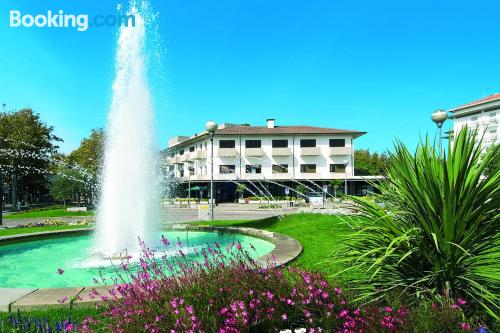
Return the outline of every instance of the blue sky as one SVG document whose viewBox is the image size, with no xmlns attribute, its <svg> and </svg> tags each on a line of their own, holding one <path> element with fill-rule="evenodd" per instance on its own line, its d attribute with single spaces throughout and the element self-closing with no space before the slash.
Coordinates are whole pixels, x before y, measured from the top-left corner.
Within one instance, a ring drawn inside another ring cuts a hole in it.
<svg viewBox="0 0 500 333">
<path fill-rule="evenodd" d="M 278 125 L 302 124 L 362 130 L 369 133 L 358 140 L 357 147 L 380 151 L 391 148 L 395 136 L 413 148 L 421 135 L 436 133 L 429 114 L 438 108 L 449 108 L 500 91 L 499 3 L 495 1 L 365 1 L 225 0 L 169 0 L 153 2 L 153 9 L 159 13 L 158 30 L 162 39 L 160 63 L 152 65 L 151 85 L 155 103 L 159 142 L 163 148 L 170 136 L 181 134 L 190 135 L 201 130 L 206 120 L 263 125 L 267 117 L 275 117 Z M 35 14 L 62 9 L 65 13 L 100 14 L 116 13 L 116 1 L 60 0 L 29 1 L 25 0 L 3 0 L 0 5 L 0 103 L 7 103 L 7 110 L 30 106 L 65 139 L 61 150 L 68 152 L 77 147 L 81 139 L 89 134 L 91 128 L 105 126 L 114 72 L 114 57 L 117 27 L 91 28 L 83 33 L 73 29 L 9 28 L 9 10 L 16 9 L 24 13 Z"/>
</svg>

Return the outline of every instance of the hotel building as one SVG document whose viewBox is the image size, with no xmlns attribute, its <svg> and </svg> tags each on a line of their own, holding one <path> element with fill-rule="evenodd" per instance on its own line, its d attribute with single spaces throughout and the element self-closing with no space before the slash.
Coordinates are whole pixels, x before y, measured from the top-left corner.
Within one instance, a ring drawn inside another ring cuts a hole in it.
<svg viewBox="0 0 500 333">
<path fill-rule="evenodd" d="M 486 148 L 499 142 L 500 103 L 500 93 L 497 93 L 478 100 L 452 109 L 448 111 L 453 114 L 454 123 L 453 134 L 452 138 L 457 135 L 460 130 L 465 126 L 478 130 L 478 141 L 483 135 L 483 147 Z"/>
<path fill-rule="evenodd" d="M 318 192 L 333 179 L 342 180 L 347 186 L 347 193 L 360 195 L 371 189 L 363 177 L 355 177 L 354 172 L 354 140 L 366 133 L 361 131 L 307 126 L 276 126 L 274 119 L 267 119 L 267 126 L 259 126 L 224 124 L 220 125 L 214 135 L 214 180 L 216 184 L 216 198 L 218 202 L 234 201 L 236 196 L 235 192 L 237 184 L 242 183 L 251 191 L 245 192 L 245 196 L 252 196 L 251 192 L 284 196 L 285 187 L 296 188 L 300 183 Z M 181 192 L 187 193 L 188 187 L 205 189 L 210 180 L 211 146 L 208 131 L 203 131 L 190 137 L 178 136 L 170 139 L 165 163 L 167 174 L 181 188 Z"/>
</svg>

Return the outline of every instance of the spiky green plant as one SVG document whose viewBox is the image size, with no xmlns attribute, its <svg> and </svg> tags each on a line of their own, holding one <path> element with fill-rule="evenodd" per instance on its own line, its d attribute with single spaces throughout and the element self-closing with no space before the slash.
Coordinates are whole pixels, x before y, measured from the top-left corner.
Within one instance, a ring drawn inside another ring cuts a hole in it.
<svg viewBox="0 0 500 333">
<path fill-rule="evenodd" d="M 377 199 L 385 204 L 384 209 L 372 201 L 359 198 L 352 198 L 359 206 L 359 210 L 366 218 L 356 226 L 356 230 L 333 260 L 348 263 L 350 268 L 366 272 L 366 277 L 357 281 L 363 297 L 367 299 L 382 296 L 393 290 L 400 290 L 416 298 L 443 295 L 451 298 L 465 297 L 488 312 L 495 319 L 499 319 L 500 263 L 499 217 L 500 203 L 500 174 L 499 165 L 492 165 L 498 147 L 483 154 L 480 145 L 475 144 L 475 133 L 465 129 L 460 132 L 453 146 L 448 148 L 448 153 L 440 154 L 428 140 L 421 143 L 413 155 L 401 141 L 396 143 L 395 151 L 391 155 L 391 164 L 387 174 L 387 181 L 376 185 L 380 192 Z M 495 168 L 494 172 L 484 173 L 487 168 Z"/>
</svg>

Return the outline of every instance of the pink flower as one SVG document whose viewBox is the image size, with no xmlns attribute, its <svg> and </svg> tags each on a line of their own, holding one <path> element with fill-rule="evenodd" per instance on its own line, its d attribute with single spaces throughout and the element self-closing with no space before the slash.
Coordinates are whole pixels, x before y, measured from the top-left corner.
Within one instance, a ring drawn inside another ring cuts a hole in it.
<svg viewBox="0 0 500 333">
<path fill-rule="evenodd" d="M 281 316 L 282 320 L 287 320 L 287 316 L 288 315 L 284 314 Z"/>
<path fill-rule="evenodd" d="M 457 303 L 457 304 L 461 306 L 462 305 L 466 304 L 468 302 L 464 301 L 466 300 L 462 298 L 458 298 Z"/>
<path fill-rule="evenodd" d="M 60 268 L 57 269 L 57 274 L 61 275 L 64 274 L 64 270 Z"/>
<path fill-rule="evenodd" d="M 387 306 L 383 309 L 387 312 L 392 312 L 392 308 L 391 307 L 387 307 Z"/>
<path fill-rule="evenodd" d="M 471 326 L 467 323 L 464 322 L 460 324 L 460 329 L 463 330 L 470 330 Z"/>
</svg>

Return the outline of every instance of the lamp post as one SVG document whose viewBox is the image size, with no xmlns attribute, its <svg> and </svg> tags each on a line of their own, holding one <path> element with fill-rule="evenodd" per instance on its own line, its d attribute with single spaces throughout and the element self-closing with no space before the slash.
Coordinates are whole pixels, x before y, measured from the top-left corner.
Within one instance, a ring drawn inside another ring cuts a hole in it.
<svg viewBox="0 0 500 333">
<path fill-rule="evenodd" d="M 208 131 L 211 145 L 211 168 L 210 189 L 210 215 L 212 222 L 214 219 L 214 187 L 213 176 L 214 172 L 213 168 L 214 154 L 213 142 L 214 134 L 218 127 L 217 123 L 211 120 L 205 124 L 206 131 L 207 130 Z"/>
<path fill-rule="evenodd" d="M 0 227 L 3 223 L 3 197 L 4 193 L 3 182 L 3 172 L 1 168 L 0 169 Z"/>
<path fill-rule="evenodd" d="M 432 121 L 435 122 L 438 128 L 439 142 L 439 152 L 441 155 L 442 145 L 442 134 L 441 132 L 443 123 L 448 119 L 448 115 L 446 111 L 439 109 L 434 112 L 431 116 Z"/>
<path fill-rule="evenodd" d="M 345 168 L 345 179 L 344 190 L 344 194 L 346 195 L 348 194 L 347 189 L 347 171 L 348 161 L 346 160 L 343 161 Z"/>
</svg>

